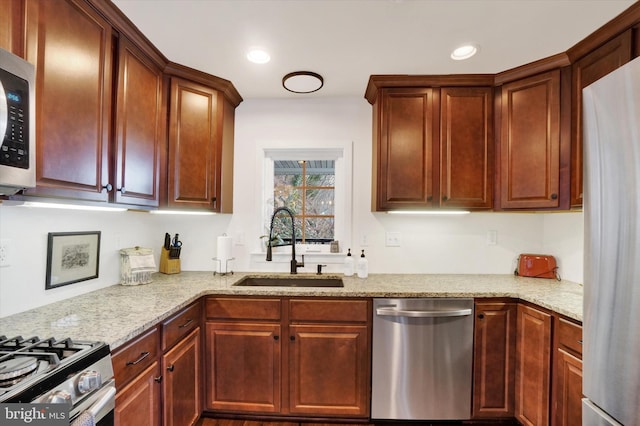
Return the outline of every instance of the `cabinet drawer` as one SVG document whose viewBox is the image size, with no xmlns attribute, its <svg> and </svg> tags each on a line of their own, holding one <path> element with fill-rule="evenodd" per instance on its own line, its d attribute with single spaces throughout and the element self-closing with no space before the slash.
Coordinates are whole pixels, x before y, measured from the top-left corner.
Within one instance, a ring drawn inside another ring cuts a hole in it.
<svg viewBox="0 0 640 426">
<path fill-rule="evenodd" d="M 260 320 L 279 321 L 281 317 L 281 303 L 279 299 L 264 298 L 266 299 L 246 298 L 208 298 L 206 301 L 206 317 L 209 319 L 230 319 L 253 320 Z"/>
<path fill-rule="evenodd" d="M 290 315 L 290 321 L 296 321 L 341 322 L 367 322 L 369 317 L 369 300 L 340 300 L 294 299 L 289 301 Z"/>
<path fill-rule="evenodd" d="M 164 351 L 172 346 L 185 335 L 200 325 L 202 312 L 200 302 L 197 302 L 171 318 L 166 320 L 162 324 L 162 349 Z"/>
<path fill-rule="evenodd" d="M 142 372 L 155 361 L 157 361 L 159 345 L 159 335 L 158 328 L 155 327 L 130 341 L 113 352 L 112 360 L 117 388 L 121 388 L 132 379 Z"/>
<path fill-rule="evenodd" d="M 582 327 L 579 325 L 568 321 L 562 318 L 559 318 L 557 330 L 558 340 L 558 345 L 563 346 L 571 350 L 580 355 L 582 355 Z"/>
</svg>

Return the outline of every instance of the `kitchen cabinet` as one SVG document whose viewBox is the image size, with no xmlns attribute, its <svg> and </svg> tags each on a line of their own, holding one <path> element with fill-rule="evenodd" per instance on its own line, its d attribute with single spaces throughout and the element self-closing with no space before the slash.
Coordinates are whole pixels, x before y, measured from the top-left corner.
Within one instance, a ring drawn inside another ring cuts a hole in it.
<svg viewBox="0 0 640 426">
<path fill-rule="evenodd" d="M 553 70 L 507 83 L 501 87 L 501 117 L 500 158 L 500 207 L 504 209 L 522 208 L 539 209 L 560 207 L 561 137 L 560 97 L 561 75 L 560 70 Z"/>
<path fill-rule="evenodd" d="M 551 339 L 552 317 L 549 313 L 528 305 L 520 303 L 517 309 L 517 326 L 515 395 L 516 399 L 515 408 L 516 419 L 524 426 L 549 426 L 550 415 L 551 369 Z"/>
<path fill-rule="evenodd" d="M 214 411 L 229 411 L 257 414 L 290 415 L 312 417 L 366 418 L 369 412 L 370 380 L 370 300 L 274 298 L 228 298 L 212 297 L 207 299 L 207 409 Z"/>
<path fill-rule="evenodd" d="M 233 141 L 233 131 L 235 111 L 235 105 L 225 97 L 223 92 L 204 83 L 175 75 L 171 77 L 169 128 L 168 187 L 168 207 L 204 209 L 224 213 L 232 213 Z M 189 75 L 187 70 L 180 75 Z"/>
<path fill-rule="evenodd" d="M 473 409 L 472 414 L 474 419 L 489 418 L 513 418 L 515 411 L 515 376 L 517 305 L 517 301 L 484 300 L 475 302 L 474 349 Z"/>
<path fill-rule="evenodd" d="M 555 322 L 554 334 L 556 342 L 554 346 L 554 380 L 552 393 L 553 399 L 553 409 L 552 426 L 582 426 L 582 326 L 559 316 Z"/>
<path fill-rule="evenodd" d="M 202 369 L 202 335 L 201 331 L 202 315 L 201 301 L 198 301 L 162 323 L 162 343 L 163 353 L 161 362 L 164 379 L 162 383 L 163 405 L 163 426 L 182 426 L 193 425 L 199 418 L 202 411 L 202 387 L 201 383 Z"/>
<path fill-rule="evenodd" d="M 632 30 L 629 29 L 601 46 L 580 58 L 572 66 L 573 82 L 572 119 L 571 198 L 571 205 L 577 207 L 582 206 L 583 200 L 583 152 L 582 89 L 608 74 L 631 60 L 632 56 Z"/>
<path fill-rule="evenodd" d="M 161 426 L 161 384 L 162 378 L 158 356 L 160 351 L 158 327 L 154 327 L 114 351 L 112 355 L 112 359 L 117 390 L 115 410 L 115 426 L 147 424 L 151 426 Z"/>
<path fill-rule="evenodd" d="M 374 123 L 373 172 L 374 180 L 372 210 L 377 211 L 404 209 L 441 207 L 448 208 L 491 208 L 493 200 L 493 99 L 491 87 L 403 87 L 386 88 L 382 87 L 373 101 L 374 109 Z"/>
<path fill-rule="evenodd" d="M 25 191 L 26 195 L 73 198 L 96 201 L 108 201 L 108 192 L 103 189 L 109 182 L 109 136 L 112 119 L 113 43 L 112 27 L 104 18 L 83 1 L 68 0 L 64 1 L 26 0 L 26 59 L 36 65 L 37 120 L 36 131 L 37 146 L 36 161 L 36 188 Z"/>
<path fill-rule="evenodd" d="M 202 410 L 201 382 L 202 362 L 201 330 L 202 314 L 201 301 L 199 300 L 156 326 L 144 332 L 115 350 L 112 355 L 117 392 L 115 414 L 115 425 L 147 425 L 184 426 L 195 423 L 199 418 Z"/>
<path fill-rule="evenodd" d="M 0 48 L 4 49 L 22 57 L 23 55 L 23 50 L 24 0 L 5 0 L 0 2 Z"/>
<path fill-rule="evenodd" d="M 116 186 L 111 189 L 113 200 L 117 203 L 157 207 L 160 201 L 160 185 L 164 170 L 161 163 L 166 149 L 165 131 L 166 127 L 166 101 L 163 96 L 163 77 L 161 65 L 155 62 L 125 37 L 121 36 L 118 42 L 118 78 L 116 100 L 115 137 L 113 175 L 110 180 Z"/>
</svg>

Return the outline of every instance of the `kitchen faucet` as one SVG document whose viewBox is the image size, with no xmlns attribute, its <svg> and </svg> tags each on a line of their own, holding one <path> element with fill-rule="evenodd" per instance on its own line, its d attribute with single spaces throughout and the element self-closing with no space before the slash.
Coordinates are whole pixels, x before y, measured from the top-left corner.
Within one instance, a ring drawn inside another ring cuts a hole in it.
<svg viewBox="0 0 640 426">
<path fill-rule="evenodd" d="M 271 219 L 268 241 L 267 252 L 266 257 L 266 261 L 272 261 L 272 239 L 274 220 L 276 216 L 279 212 L 285 212 L 291 217 L 292 225 L 291 239 L 292 253 L 292 258 L 290 264 L 290 274 L 297 274 L 297 269 L 300 267 L 304 267 L 304 256 L 303 254 L 301 263 L 296 260 L 295 247 L 295 227 L 294 214 L 291 210 L 286 207 L 278 207 L 274 212 Z"/>
</svg>

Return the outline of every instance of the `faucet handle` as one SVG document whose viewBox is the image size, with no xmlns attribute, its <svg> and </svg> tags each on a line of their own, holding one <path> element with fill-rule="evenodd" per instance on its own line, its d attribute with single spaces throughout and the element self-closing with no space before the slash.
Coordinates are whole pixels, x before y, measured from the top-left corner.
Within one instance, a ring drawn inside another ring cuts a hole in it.
<svg viewBox="0 0 640 426">
<path fill-rule="evenodd" d="M 317 267 L 317 275 L 322 275 L 322 268 L 327 266 L 328 265 L 318 264 Z"/>
</svg>

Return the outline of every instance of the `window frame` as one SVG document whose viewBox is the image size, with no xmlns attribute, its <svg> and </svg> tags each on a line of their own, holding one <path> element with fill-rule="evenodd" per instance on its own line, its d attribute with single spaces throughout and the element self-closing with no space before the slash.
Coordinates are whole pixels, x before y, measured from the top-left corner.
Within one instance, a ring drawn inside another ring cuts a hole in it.
<svg viewBox="0 0 640 426">
<path fill-rule="evenodd" d="M 340 253 L 346 253 L 346 247 L 351 247 L 352 201 L 352 173 L 353 165 L 352 161 L 353 143 L 349 141 L 309 141 L 282 141 L 262 143 L 258 150 L 259 154 L 259 162 L 262 166 L 262 174 L 259 204 L 262 212 L 259 235 L 264 235 L 268 231 L 271 217 L 274 210 L 273 199 L 274 177 L 274 160 L 288 160 L 292 161 L 305 160 L 335 160 L 334 219 L 334 240 L 339 241 Z M 330 244 L 297 244 L 295 249 L 301 253 L 330 252 Z M 283 247 L 288 252 L 290 252 L 290 246 Z"/>
</svg>

